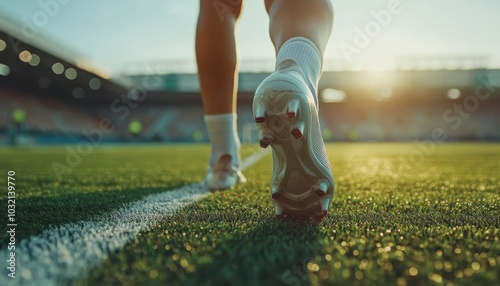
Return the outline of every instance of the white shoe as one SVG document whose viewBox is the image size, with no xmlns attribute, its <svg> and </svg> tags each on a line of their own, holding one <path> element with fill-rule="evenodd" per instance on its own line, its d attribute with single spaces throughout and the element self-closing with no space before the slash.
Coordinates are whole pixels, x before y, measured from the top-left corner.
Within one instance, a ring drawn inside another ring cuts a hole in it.
<svg viewBox="0 0 500 286">
<path fill-rule="evenodd" d="M 231 155 L 226 154 L 221 156 L 213 168 L 209 168 L 204 182 L 206 187 L 209 191 L 223 190 L 233 188 L 237 184 L 246 182 L 246 179 L 240 170 L 232 165 L 232 159 Z"/>
<path fill-rule="evenodd" d="M 253 102 L 253 110 L 256 122 L 260 130 L 260 146 L 265 148 L 271 145 L 273 152 L 273 172 L 271 180 L 271 195 L 277 217 L 283 217 L 283 215 L 302 216 L 313 216 L 320 218 L 325 217 L 334 194 L 334 180 L 328 160 L 319 124 L 318 113 L 313 95 L 304 80 L 304 75 L 301 69 L 291 60 L 282 64 L 281 68 L 270 75 L 257 88 Z"/>
</svg>

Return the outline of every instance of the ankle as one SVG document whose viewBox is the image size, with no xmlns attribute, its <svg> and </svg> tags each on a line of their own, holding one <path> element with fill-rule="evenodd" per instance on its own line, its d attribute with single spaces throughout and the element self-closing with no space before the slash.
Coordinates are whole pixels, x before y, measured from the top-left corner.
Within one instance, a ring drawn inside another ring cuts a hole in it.
<svg viewBox="0 0 500 286">
<path fill-rule="evenodd" d="M 286 69 L 295 64 L 299 67 L 305 77 L 304 78 L 315 99 L 317 105 L 317 86 L 321 75 L 322 63 L 322 54 L 313 42 L 306 38 L 300 37 L 296 37 L 290 39 L 283 44 L 277 54 L 276 66 L 276 70 Z"/>
<path fill-rule="evenodd" d="M 240 146 L 240 142 L 237 131 L 237 114 L 227 113 L 229 114 L 213 115 L 206 115 L 205 120 L 211 145 L 211 152 L 209 160 L 209 166 L 214 167 L 217 162 L 223 155 L 227 155 L 231 156 L 233 166 L 239 167 L 240 159 L 239 152 Z"/>
</svg>

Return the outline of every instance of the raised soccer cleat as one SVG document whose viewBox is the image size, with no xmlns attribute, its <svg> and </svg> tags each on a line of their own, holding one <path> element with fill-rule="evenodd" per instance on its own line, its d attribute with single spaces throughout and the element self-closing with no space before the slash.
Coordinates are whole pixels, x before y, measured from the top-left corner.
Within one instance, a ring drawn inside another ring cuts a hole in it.
<svg viewBox="0 0 500 286">
<path fill-rule="evenodd" d="M 232 159 L 231 155 L 226 154 L 221 156 L 213 168 L 209 168 L 204 182 L 207 190 L 212 191 L 223 190 L 232 188 L 239 183 L 243 183 L 247 180 L 239 169 L 232 165 Z"/>
<path fill-rule="evenodd" d="M 318 113 L 314 97 L 304 80 L 305 76 L 300 68 L 292 61 L 287 61 L 284 65 L 265 79 L 256 90 L 253 105 L 255 120 L 260 130 L 261 137 L 260 144 L 263 148 L 271 145 L 273 152 L 273 173 L 271 179 L 271 196 L 276 216 L 280 219 L 283 215 L 300 216 L 310 216 L 322 218 L 326 215 L 334 193 L 334 180 L 326 153 L 319 122 Z"/>
</svg>

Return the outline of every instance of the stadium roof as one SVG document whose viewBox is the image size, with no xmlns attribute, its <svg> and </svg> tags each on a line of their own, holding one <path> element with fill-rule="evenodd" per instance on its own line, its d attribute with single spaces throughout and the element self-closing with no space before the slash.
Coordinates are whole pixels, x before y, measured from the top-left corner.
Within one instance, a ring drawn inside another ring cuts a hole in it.
<svg viewBox="0 0 500 286">
<path fill-rule="evenodd" d="M 48 93 L 58 96 L 72 95 L 76 98 L 86 95 L 88 99 L 112 99 L 126 92 L 127 88 L 123 80 L 111 79 L 109 73 L 55 42 L 41 36 L 11 20 L 0 15 L 0 65 L 0 82 L 5 85 L 28 90 L 44 90 Z"/>
<path fill-rule="evenodd" d="M 106 79 L 111 79 L 111 72 L 87 60 L 83 57 L 71 51 L 70 49 L 66 48 L 59 43 L 57 43 L 37 32 L 37 30 L 33 30 L 26 25 L 21 25 L 0 12 L 0 30 L 1 30 L 23 42 L 29 44 L 56 56 L 66 61 L 75 65 L 80 68 Z"/>
</svg>

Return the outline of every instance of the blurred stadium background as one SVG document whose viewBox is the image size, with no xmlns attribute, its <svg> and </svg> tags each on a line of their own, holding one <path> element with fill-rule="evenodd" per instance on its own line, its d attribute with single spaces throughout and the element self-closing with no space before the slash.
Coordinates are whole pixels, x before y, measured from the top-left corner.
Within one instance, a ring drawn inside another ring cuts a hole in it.
<svg viewBox="0 0 500 286">
<path fill-rule="evenodd" d="M 42 35 L 30 38 L 23 33 L 21 24 L 1 16 L 0 21 L 0 145 L 19 144 L 74 143 L 92 138 L 108 142 L 207 142 L 195 65 L 194 61 L 156 61 L 128 65 L 121 74 L 110 77 L 108 73 Z M 435 128 L 443 128 L 448 141 L 466 140 L 500 141 L 500 70 L 488 68 L 488 57 L 475 55 L 451 56 L 397 57 L 385 71 L 368 71 L 344 60 L 329 59 L 325 60 L 325 71 L 320 83 L 320 109 L 324 139 L 330 141 L 407 141 L 431 139 Z M 256 133 L 251 109 L 252 93 L 271 70 L 273 63 L 269 60 L 243 60 L 241 64 L 238 100 L 240 136 L 244 142 L 255 142 Z"/>
</svg>

